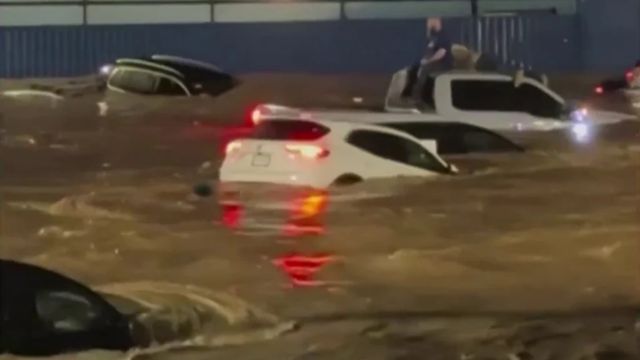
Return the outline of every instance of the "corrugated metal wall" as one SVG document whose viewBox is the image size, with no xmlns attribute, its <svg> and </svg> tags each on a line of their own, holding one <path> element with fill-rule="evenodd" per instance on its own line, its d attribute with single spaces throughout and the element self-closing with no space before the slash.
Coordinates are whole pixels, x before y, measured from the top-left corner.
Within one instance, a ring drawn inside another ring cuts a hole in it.
<svg viewBox="0 0 640 360">
<path fill-rule="evenodd" d="M 531 15 L 533 16 L 491 17 L 459 20 L 459 34 L 458 38 L 461 43 L 468 44 L 475 49 L 495 56 L 504 64 L 514 67 L 522 67 L 547 71 L 563 71 L 580 68 L 579 43 L 580 37 L 577 18 L 572 16 Z"/>
<path fill-rule="evenodd" d="M 419 57 L 425 44 L 424 20 L 351 20 L 321 22 L 255 23 L 222 24 L 218 23 L 173 25 L 109 25 L 0 28 L 0 77 L 72 76 L 94 72 L 98 66 L 119 57 L 137 56 L 155 53 L 168 53 L 206 60 L 234 72 L 274 71 L 279 72 L 389 72 L 406 65 Z M 447 19 L 446 26 L 454 40 L 493 54 L 506 63 L 531 67 L 546 71 L 561 71 L 579 67 L 579 27 L 575 16 L 535 16 L 468 18 Z"/>
<path fill-rule="evenodd" d="M 619 70 L 628 68 L 640 58 L 640 0 L 617 0 L 613 1 L 591 0 L 580 0 L 580 9 L 582 41 L 584 48 L 590 50 L 584 52 L 584 66 L 597 71 L 606 71 L 615 68 Z M 608 7 L 603 3 L 610 3 Z"/>
</svg>

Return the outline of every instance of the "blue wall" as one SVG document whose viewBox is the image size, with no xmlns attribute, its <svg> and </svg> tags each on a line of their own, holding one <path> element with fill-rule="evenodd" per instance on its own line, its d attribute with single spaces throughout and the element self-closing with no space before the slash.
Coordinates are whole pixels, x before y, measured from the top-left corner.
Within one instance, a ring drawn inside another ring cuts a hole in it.
<svg viewBox="0 0 640 360">
<path fill-rule="evenodd" d="M 0 60 L 0 77 L 55 76 L 69 76 L 94 72 L 100 65 L 119 57 L 136 56 L 154 53 L 167 53 L 197 58 L 212 62 L 232 72 L 275 71 L 314 72 L 389 72 L 406 65 L 420 56 L 424 42 L 424 20 L 361 20 L 353 21 L 224 24 L 218 23 L 174 25 L 111 25 L 36 27 L 13 27 L 0 30 L 0 50 L 4 55 Z M 507 63 L 551 70 L 567 70 L 575 67 L 578 54 L 576 24 L 574 16 L 535 16 L 529 17 L 466 19 L 449 19 L 446 25 L 453 38 L 474 48 L 494 53 Z M 556 58 L 549 57 L 550 53 L 557 54 Z"/>
<path fill-rule="evenodd" d="M 625 69 L 640 59 L 640 0 L 580 0 L 579 6 L 582 36 L 584 67 L 589 69 L 600 70 Z"/>
<path fill-rule="evenodd" d="M 240 23 L 219 23 L 146 25 L 105 25 L 0 27 L 0 77 L 70 76 L 92 73 L 101 65 L 120 57 L 167 53 L 210 61 L 234 73 L 263 71 L 332 73 L 349 72 L 390 72 L 411 62 L 419 56 L 424 45 L 424 19 L 384 20 L 343 20 L 328 21 Z M 640 57 L 640 0 L 580 0 L 577 15 L 525 15 L 508 17 L 450 18 L 445 24 L 454 40 L 496 55 L 505 63 L 548 71 L 623 70 Z"/>
</svg>

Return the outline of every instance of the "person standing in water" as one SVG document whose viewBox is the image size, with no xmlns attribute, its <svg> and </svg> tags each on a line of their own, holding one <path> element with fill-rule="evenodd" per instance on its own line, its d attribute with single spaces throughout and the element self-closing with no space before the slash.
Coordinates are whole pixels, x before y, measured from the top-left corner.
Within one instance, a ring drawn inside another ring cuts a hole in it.
<svg viewBox="0 0 640 360">
<path fill-rule="evenodd" d="M 406 86 L 403 92 L 403 97 L 409 97 L 417 94 L 419 98 L 420 91 L 415 91 L 416 86 L 422 84 L 429 73 L 449 71 L 453 69 L 454 65 L 454 59 L 452 51 L 452 44 L 446 32 L 443 27 L 441 18 L 429 18 L 426 23 L 427 39 L 428 39 L 426 53 L 419 63 L 414 64 L 408 71 L 408 78 Z"/>
</svg>

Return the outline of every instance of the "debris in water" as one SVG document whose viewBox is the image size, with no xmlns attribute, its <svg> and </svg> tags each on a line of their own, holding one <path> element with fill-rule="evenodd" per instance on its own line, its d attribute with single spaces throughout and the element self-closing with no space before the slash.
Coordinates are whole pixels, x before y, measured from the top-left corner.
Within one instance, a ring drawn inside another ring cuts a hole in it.
<svg viewBox="0 0 640 360">
<path fill-rule="evenodd" d="M 193 193 L 201 197 L 208 197 L 212 195 L 213 194 L 213 190 L 211 186 L 207 184 L 202 183 L 204 184 L 199 184 L 194 187 L 193 189 Z"/>
</svg>

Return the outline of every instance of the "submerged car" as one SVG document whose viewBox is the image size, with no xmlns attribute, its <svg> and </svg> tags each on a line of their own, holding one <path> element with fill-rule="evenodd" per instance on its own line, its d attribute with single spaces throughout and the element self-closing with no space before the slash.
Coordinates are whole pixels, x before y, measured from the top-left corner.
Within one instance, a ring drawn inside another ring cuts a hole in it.
<svg viewBox="0 0 640 360">
<path fill-rule="evenodd" d="M 103 349 L 124 351 L 134 346 L 130 320 L 95 292 L 77 282 L 57 273 L 29 264 L 0 259 L 0 353 L 34 356 L 45 356 L 91 349 Z"/>
<path fill-rule="evenodd" d="M 440 158 L 435 151 L 436 144 L 433 140 L 421 141 L 405 132 L 392 129 L 388 127 L 339 121 L 326 121 L 315 119 L 305 119 L 294 117 L 271 118 L 259 122 L 250 137 L 234 140 L 227 145 L 225 157 L 219 175 L 221 182 L 261 182 L 322 188 L 332 185 L 341 185 L 355 183 L 366 179 L 405 176 L 432 176 L 455 173 L 457 169 Z"/>
<path fill-rule="evenodd" d="M 339 110 L 323 110 L 309 111 L 312 115 L 329 119 L 339 119 L 363 123 L 420 121 L 437 122 L 460 122 L 500 131 L 532 131 L 569 130 L 581 135 L 587 126 L 611 124 L 626 120 L 636 120 L 635 115 L 581 108 L 567 102 L 555 92 L 536 79 L 528 77 L 521 73 L 514 76 L 500 73 L 463 71 L 457 71 L 435 74 L 427 78 L 422 91 L 422 103 L 419 108 L 412 104 L 407 104 L 402 97 L 406 74 L 403 70 L 394 75 L 386 97 L 384 111 Z"/>
<path fill-rule="evenodd" d="M 507 138 L 501 135 L 487 129 L 473 125 L 455 122 L 439 122 L 414 121 L 410 122 L 383 122 L 376 125 L 389 127 L 401 131 L 405 132 L 421 140 L 433 140 L 437 145 L 437 153 L 440 155 L 452 155 L 476 153 L 496 153 L 525 152 L 524 148 Z"/>
<path fill-rule="evenodd" d="M 594 89 L 595 94 L 600 95 L 621 91 L 630 92 L 636 92 L 640 93 L 640 60 L 638 60 L 633 68 L 629 70 L 622 76 L 606 79 L 596 85 Z"/>
<path fill-rule="evenodd" d="M 114 65 L 106 65 L 101 70 L 101 74 L 106 77 L 107 88 L 112 91 L 145 95 L 182 96 L 196 96 L 201 95 L 218 96 L 236 87 L 240 83 L 237 79 L 211 64 L 187 58 L 167 55 L 153 55 L 149 57 L 133 58 L 122 58 L 117 60 Z"/>
</svg>

